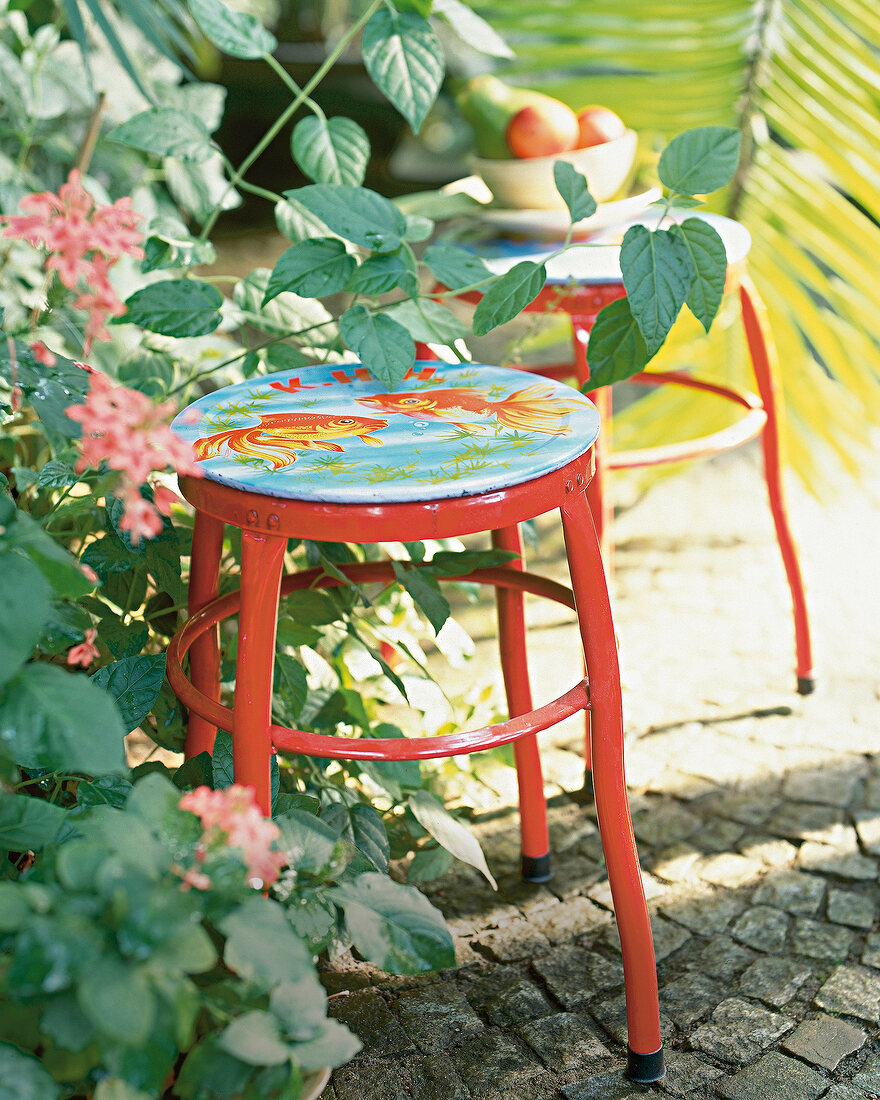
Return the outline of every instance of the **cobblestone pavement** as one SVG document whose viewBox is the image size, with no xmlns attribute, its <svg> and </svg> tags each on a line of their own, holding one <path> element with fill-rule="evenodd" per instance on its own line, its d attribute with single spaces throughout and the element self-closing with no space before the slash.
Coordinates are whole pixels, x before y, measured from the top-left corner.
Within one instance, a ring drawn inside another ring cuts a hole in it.
<svg viewBox="0 0 880 1100">
<path fill-rule="evenodd" d="M 462 863 L 425 890 L 447 916 L 456 941 L 459 969 L 415 978 L 390 978 L 358 963 L 340 963 L 326 975 L 333 1013 L 361 1036 L 365 1048 L 353 1063 L 336 1071 L 327 1095 L 338 1100 L 612 1100 L 643 1095 L 740 1100 L 860 1100 L 880 1096 L 880 941 L 878 871 L 880 856 L 880 597 L 877 580 L 880 515 L 877 496 L 850 483 L 822 506 L 793 484 L 792 516 L 803 557 L 821 681 L 818 693 L 805 699 L 794 694 L 792 630 L 785 585 L 754 454 L 741 451 L 657 484 L 618 519 L 615 604 L 624 673 L 631 805 L 655 934 L 669 1072 L 661 1085 L 643 1089 L 624 1079 L 625 1024 L 618 942 L 592 806 L 576 797 L 582 778 L 579 723 L 543 734 L 555 875 L 546 886 L 525 886 L 517 878 L 518 844 L 512 773 L 496 767 L 494 805 L 476 783 L 477 828 L 500 887 L 497 893 Z M 533 609 L 533 680 L 556 695 L 581 676 L 575 635 L 547 605 Z M 561 562 L 551 524 L 542 522 L 542 552 Z M 474 618 L 467 627 L 490 632 Z"/>
</svg>

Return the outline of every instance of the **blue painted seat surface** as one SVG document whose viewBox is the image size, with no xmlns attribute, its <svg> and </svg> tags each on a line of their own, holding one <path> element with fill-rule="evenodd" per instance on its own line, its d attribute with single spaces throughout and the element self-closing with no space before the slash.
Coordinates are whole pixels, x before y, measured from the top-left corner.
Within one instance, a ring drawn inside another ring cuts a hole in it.
<svg viewBox="0 0 880 1100">
<path fill-rule="evenodd" d="M 592 402 L 570 386 L 525 372 L 481 364 L 452 365 L 419 361 L 395 391 L 370 377 L 359 364 L 308 367 L 296 372 L 282 372 L 226 387 L 194 402 L 174 419 L 172 430 L 192 444 L 208 478 L 235 487 L 279 497 L 348 503 L 416 501 L 474 495 L 511 487 L 557 469 L 589 449 L 598 435 L 599 419 Z"/>
</svg>

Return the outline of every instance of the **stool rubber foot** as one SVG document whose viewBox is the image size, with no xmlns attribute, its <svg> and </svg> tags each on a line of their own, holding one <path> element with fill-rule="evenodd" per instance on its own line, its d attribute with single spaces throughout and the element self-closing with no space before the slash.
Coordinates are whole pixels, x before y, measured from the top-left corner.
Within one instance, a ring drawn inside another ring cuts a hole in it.
<svg viewBox="0 0 880 1100">
<path fill-rule="evenodd" d="M 530 883 L 540 884 L 548 882 L 552 877 L 550 852 L 540 857 L 522 856 L 522 868 L 521 875 L 523 880 Z"/>
<path fill-rule="evenodd" d="M 798 677 L 797 684 L 797 693 L 804 696 L 812 694 L 815 690 L 817 681 L 815 675 L 808 675 L 810 676 Z"/>
<path fill-rule="evenodd" d="M 628 1061 L 626 1074 L 629 1079 L 636 1083 L 647 1084 L 653 1083 L 662 1079 L 666 1073 L 663 1049 L 662 1045 L 656 1052 L 643 1054 L 637 1053 L 628 1047 Z"/>
</svg>

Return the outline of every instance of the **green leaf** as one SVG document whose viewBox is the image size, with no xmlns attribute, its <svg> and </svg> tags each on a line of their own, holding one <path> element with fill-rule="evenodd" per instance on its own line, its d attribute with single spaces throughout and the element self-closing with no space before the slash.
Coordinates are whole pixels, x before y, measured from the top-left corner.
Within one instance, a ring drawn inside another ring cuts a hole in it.
<svg viewBox="0 0 880 1100">
<path fill-rule="evenodd" d="M 234 781 L 233 758 L 233 741 L 230 733 L 223 730 L 218 730 L 212 756 L 212 772 L 214 789 L 225 789 L 233 785 Z"/>
<path fill-rule="evenodd" d="M 255 59 L 273 52 L 277 45 L 275 37 L 259 23 L 255 17 L 246 13 L 228 9 L 220 0 L 188 0 L 190 11 L 199 27 L 207 38 L 222 51 L 231 56 L 242 59 Z"/>
<path fill-rule="evenodd" d="M 215 249 L 209 241 L 202 241 L 192 235 L 180 220 L 170 217 L 159 217 L 151 220 L 143 247 L 145 254 L 140 266 L 144 273 L 175 267 L 190 267 L 197 264 L 212 264 L 216 258 Z"/>
<path fill-rule="evenodd" d="M 280 1065 L 288 1061 L 291 1053 L 287 1044 L 280 1036 L 278 1022 L 272 1014 L 258 1010 L 252 1010 L 233 1020 L 219 1036 L 219 1043 L 223 1050 L 244 1062 L 253 1065 Z"/>
<path fill-rule="evenodd" d="M 304 589 L 292 592 L 285 598 L 284 606 L 289 616 L 299 624 L 312 626 L 327 625 L 335 622 L 341 619 L 341 612 L 334 600 L 324 593 L 315 589 Z"/>
<path fill-rule="evenodd" d="M 185 589 L 181 574 L 180 549 L 177 539 L 169 536 L 174 534 L 173 529 L 166 528 L 159 537 L 146 541 L 145 546 L 145 557 L 147 568 L 160 590 L 170 595 L 174 604 L 184 603 Z"/>
<path fill-rule="evenodd" d="M 416 263 L 411 249 L 406 244 L 392 252 L 386 252 L 369 256 L 358 266 L 349 279 L 345 289 L 354 293 L 374 296 L 386 293 L 399 287 L 410 297 L 416 296 L 419 290 Z"/>
<path fill-rule="evenodd" d="M 410 974 L 454 966 L 454 948 L 441 914 L 415 889 L 397 884 L 386 876 L 376 873 L 364 873 L 351 882 L 333 888 L 328 896 L 344 910 L 347 929 L 358 951 L 369 961 L 392 973 Z"/>
<path fill-rule="evenodd" d="M 295 934 L 286 917 L 283 907 L 265 897 L 252 897 L 237 906 L 234 911 L 220 922 L 220 927 L 227 939 L 224 951 L 224 961 L 235 973 L 267 990 L 283 982 L 296 982 L 314 971 L 311 955 L 301 939 Z"/>
<path fill-rule="evenodd" d="M 160 692 L 165 674 L 165 654 L 126 657 L 100 669 L 91 677 L 92 683 L 102 688 L 113 697 L 119 709 L 125 731 L 130 732 L 137 728 L 150 712 Z"/>
<path fill-rule="evenodd" d="M 293 809 L 275 817 L 275 823 L 281 829 L 282 835 L 280 846 L 288 855 L 292 866 L 299 872 L 316 875 L 325 871 L 336 856 L 339 845 L 339 836 L 335 830 L 312 814 L 303 810 Z"/>
<path fill-rule="evenodd" d="M 38 568 L 51 587 L 56 597 L 63 599 L 76 599 L 91 591 L 92 585 L 84 575 L 78 563 L 66 549 L 60 545 L 30 516 L 19 510 L 15 514 L 15 525 L 6 529 L 10 549 L 23 551 Z"/>
<path fill-rule="evenodd" d="M 543 264 L 537 264 L 531 261 L 522 261 L 501 276 L 490 286 L 475 310 L 473 321 L 473 331 L 476 336 L 484 335 L 513 318 L 541 292 L 546 281 L 546 270 Z"/>
<path fill-rule="evenodd" d="M 338 184 L 360 186 L 363 181 L 370 154 L 370 145 L 368 137 L 361 127 L 352 119 L 342 116 L 327 119 L 312 115 L 300 120 L 294 128 L 291 138 L 291 151 L 294 159 L 303 173 L 317 183 Z"/>
<path fill-rule="evenodd" d="M 670 235 L 681 242 L 688 251 L 694 276 L 686 300 L 687 306 L 708 332 L 721 304 L 726 280 L 727 266 L 725 246 L 720 236 L 713 226 L 698 218 L 690 218 L 670 228 Z"/>
<path fill-rule="evenodd" d="M 391 388 L 397 386 L 415 361 L 415 346 L 411 336 L 403 326 L 384 314 L 371 314 L 364 306 L 356 306 L 347 310 L 340 319 L 340 330 L 346 343 L 375 378 Z"/>
<path fill-rule="evenodd" d="M 213 152 L 211 135 L 195 115 L 169 107 L 155 107 L 136 115 L 109 132 L 108 139 L 154 155 L 178 157 L 182 160 L 199 163 L 208 159 Z"/>
<path fill-rule="evenodd" d="M 362 53 L 367 70 L 373 81 L 411 125 L 413 131 L 417 133 L 435 100 L 444 76 L 443 51 L 427 20 L 413 12 L 398 13 L 392 9 L 382 8 L 371 17 L 363 31 Z"/>
<path fill-rule="evenodd" d="M 81 674 L 70 674 L 53 665 L 36 663 L 26 666 L 7 686 L 0 707 L 0 739 L 18 764 L 25 767 L 82 772 L 93 775 L 124 771 L 125 766 L 123 743 L 124 731 L 116 706 L 106 693 Z"/>
<path fill-rule="evenodd" d="M 687 195 L 705 194 L 717 190 L 729 182 L 736 170 L 739 158 L 741 137 L 739 130 L 721 126 L 708 126 L 688 130 L 674 138 L 662 153 L 658 165 L 658 174 L 663 184 L 671 190 Z"/>
<path fill-rule="evenodd" d="M 91 568 L 104 583 L 111 574 L 125 573 L 131 571 L 139 561 L 142 548 L 135 551 L 129 549 L 114 531 L 88 544 L 80 559 L 81 563 Z"/>
<path fill-rule="evenodd" d="M 450 614 L 450 604 L 442 594 L 437 579 L 424 569 L 406 568 L 404 563 L 395 561 L 392 566 L 396 577 L 428 620 L 435 632 L 439 633 Z"/>
<path fill-rule="evenodd" d="M 343 184 L 315 184 L 284 192 L 285 198 L 294 200 L 341 237 L 363 247 L 380 253 L 393 251 L 401 245 L 406 227 L 405 217 L 393 203 L 371 190 Z"/>
<path fill-rule="evenodd" d="M 435 229 L 435 222 L 431 219 L 419 215 L 407 214 L 404 234 L 406 241 L 419 242 L 429 239 L 432 235 Z"/>
<path fill-rule="evenodd" d="M 66 813 L 61 807 L 37 798 L 0 791 L 0 849 L 17 851 L 40 850 L 54 838 L 66 817 Z"/>
<path fill-rule="evenodd" d="M 431 845 L 418 849 L 407 869 L 407 881 L 411 883 L 428 882 L 440 877 L 451 867 L 453 856 L 446 848 L 432 843 Z"/>
<path fill-rule="evenodd" d="M 7 932 L 18 931 L 27 925 L 33 916 L 33 909 L 27 900 L 24 888 L 18 883 L 4 880 L 0 880 L 0 932 Z"/>
<path fill-rule="evenodd" d="M 491 273 L 482 260 L 472 252 L 458 246 L 446 243 L 430 245 L 422 258 L 439 281 L 451 289 L 459 289 L 491 278 Z"/>
<path fill-rule="evenodd" d="M 554 180 L 557 190 L 567 206 L 572 223 L 577 222 L 594 214 L 597 208 L 596 202 L 589 191 L 586 177 L 575 169 L 573 165 L 566 161 L 558 160 L 553 167 Z"/>
<path fill-rule="evenodd" d="M 420 825 L 456 858 L 474 867 L 484 875 L 494 890 L 497 885 L 487 866 L 486 860 L 479 843 L 474 834 L 452 816 L 438 800 L 427 791 L 421 790 L 409 796 L 408 804 Z"/>
<path fill-rule="evenodd" d="M 129 1045 L 136 1045 L 146 1042 L 156 1021 L 157 1011 L 156 999 L 142 970 L 126 963 L 117 955 L 105 954 L 83 972 L 76 990 L 80 1007 L 96 1029 L 110 1040 Z"/>
<path fill-rule="evenodd" d="M 288 907 L 287 912 L 288 919 L 296 932 L 308 945 L 312 954 L 318 954 L 326 948 L 333 938 L 337 928 L 337 909 L 322 897 L 313 896 L 311 897 L 300 897 L 297 904 Z"/>
<path fill-rule="evenodd" d="M 57 1100 L 61 1092 L 60 1088 L 37 1058 L 24 1053 L 11 1044 L 0 1042 L 0 1100 Z"/>
<path fill-rule="evenodd" d="M 125 302 L 127 313 L 112 323 L 131 323 L 166 336 L 184 337 L 205 335 L 214 331 L 221 322 L 220 307 L 223 300 L 219 291 L 209 284 L 194 279 L 179 279 L 153 283 L 134 293 Z"/>
<path fill-rule="evenodd" d="M 508 563 L 518 559 L 518 555 L 511 551 L 492 549 L 489 550 L 439 551 L 434 553 L 429 563 L 434 572 L 446 576 L 460 576 L 465 575 L 477 569 L 488 568 Z"/>
<path fill-rule="evenodd" d="M 319 238 L 302 241 L 292 245 L 278 259 L 270 277 L 263 300 L 263 306 L 281 293 L 290 291 L 305 297 L 323 297 L 342 290 L 357 265 L 355 258 L 346 251 L 345 243 L 337 238 Z"/>
<path fill-rule="evenodd" d="M 77 805 L 84 806 L 109 805 L 119 809 L 123 809 L 133 787 L 132 782 L 123 776 L 101 776 L 92 782 L 80 781 L 77 787 Z"/>
<path fill-rule="evenodd" d="M 63 488 L 74 484 L 79 480 L 79 476 L 67 462 L 52 459 L 40 469 L 37 484 L 40 489 L 53 488 Z"/>
<path fill-rule="evenodd" d="M 494 57 L 511 58 L 515 56 L 514 52 L 492 26 L 461 0 L 434 0 L 433 13 L 446 19 L 459 38 L 471 48 Z"/>
<path fill-rule="evenodd" d="M 270 998 L 270 1010 L 280 1023 L 286 1038 L 295 1041 L 302 1041 L 312 1038 L 322 1027 L 326 1019 L 327 1007 L 326 992 L 315 974 L 309 974 L 295 982 L 281 983 L 273 989 Z"/>
<path fill-rule="evenodd" d="M 300 1067 L 305 1070 L 319 1069 L 326 1066 L 334 1067 L 342 1065 L 351 1060 L 362 1047 L 360 1040 L 344 1025 L 334 1018 L 324 1020 L 319 1034 L 303 1042 L 299 1042 L 291 1048 L 291 1053 Z"/>
<path fill-rule="evenodd" d="M 150 1100 L 152 1094 L 136 1088 L 119 1077 L 108 1077 L 102 1079 L 97 1085 L 92 1100 Z"/>
<path fill-rule="evenodd" d="M 349 808 L 349 812 L 356 847 L 370 862 L 375 869 L 381 872 L 388 872 L 390 854 L 390 846 L 385 826 L 380 813 L 372 806 L 362 803 L 358 803 Z"/>
<path fill-rule="evenodd" d="M 385 311 L 385 315 L 390 317 L 405 327 L 414 340 L 430 343 L 449 345 L 468 334 L 470 329 L 445 307 L 430 299 L 421 298 L 415 301 L 401 301 Z"/>
<path fill-rule="evenodd" d="M 621 247 L 620 262 L 623 280 L 632 313 L 644 338 L 649 357 L 654 355 L 662 345 L 686 299 L 692 277 L 688 253 L 683 244 L 666 230 L 650 230 L 642 225 L 635 225 L 626 230 Z"/>
<path fill-rule="evenodd" d="M 18 554 L 1 554 L 0 559 L 0 620 L 4 628 L 0 632 L 0 686 L 17 673 L 21 664 L 30 657 L 52 611 L 49 584 L 38 567 L 30 560 Z"/>
<path fill-rule="evenodd" d="M 588 382 L 584 387 L 587 392 L 632 377 L 644 368 L 650 357 L 643 337 L 632 315 L 629 301 L 625 296 L 605 306 L 599 313 L 590 333 L 587 354 L 590 373 Z"/>
<path fill-rule="evenodd" d="M 217 1034 L 213 1032 L 209 1034 L 189 1051 L 175 1081 L 175 1095 L 187 1100 L 226 1099 L 241 1095 L 252 1073 L 251 1066 L 227 1053 L 220 1047 Z"/>
<path fill-rule="evenodd" d="M 115 659 L 119 659 L 140 654 L 149 639 L 149 627 L 144 623 L 123 624 L 119 619 L 109 617 L 101 621 L 99 629 L 99 637 L 106 645 Z"/>
</svg>

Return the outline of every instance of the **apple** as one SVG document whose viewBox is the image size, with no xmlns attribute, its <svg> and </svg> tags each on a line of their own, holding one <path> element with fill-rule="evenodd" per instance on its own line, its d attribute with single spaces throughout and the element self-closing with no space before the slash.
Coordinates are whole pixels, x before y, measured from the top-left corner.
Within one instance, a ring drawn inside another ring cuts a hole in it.
<svg viewBox="0 0 880 1100">
<path fill-rule="evenodd" d="M 539 102 L 525 106 L 512 116 L 506 130 L 506 143 L 516 158 L 531 158 L 555 155 L 575 148 L 578 138 L 578 120 L 573 110 L 560 101 L 547 97 Z"/>
<path fill-rule="evenodd" d="M 626 126 L 619 116 L 609 108 L 597 105 L 591 105 L 582 109 L 577 115 L 577 119 L 579 131 L 578 148 L 585 148 L 597 145 L 622 137 L 626 131 Z"/>
</svg>

